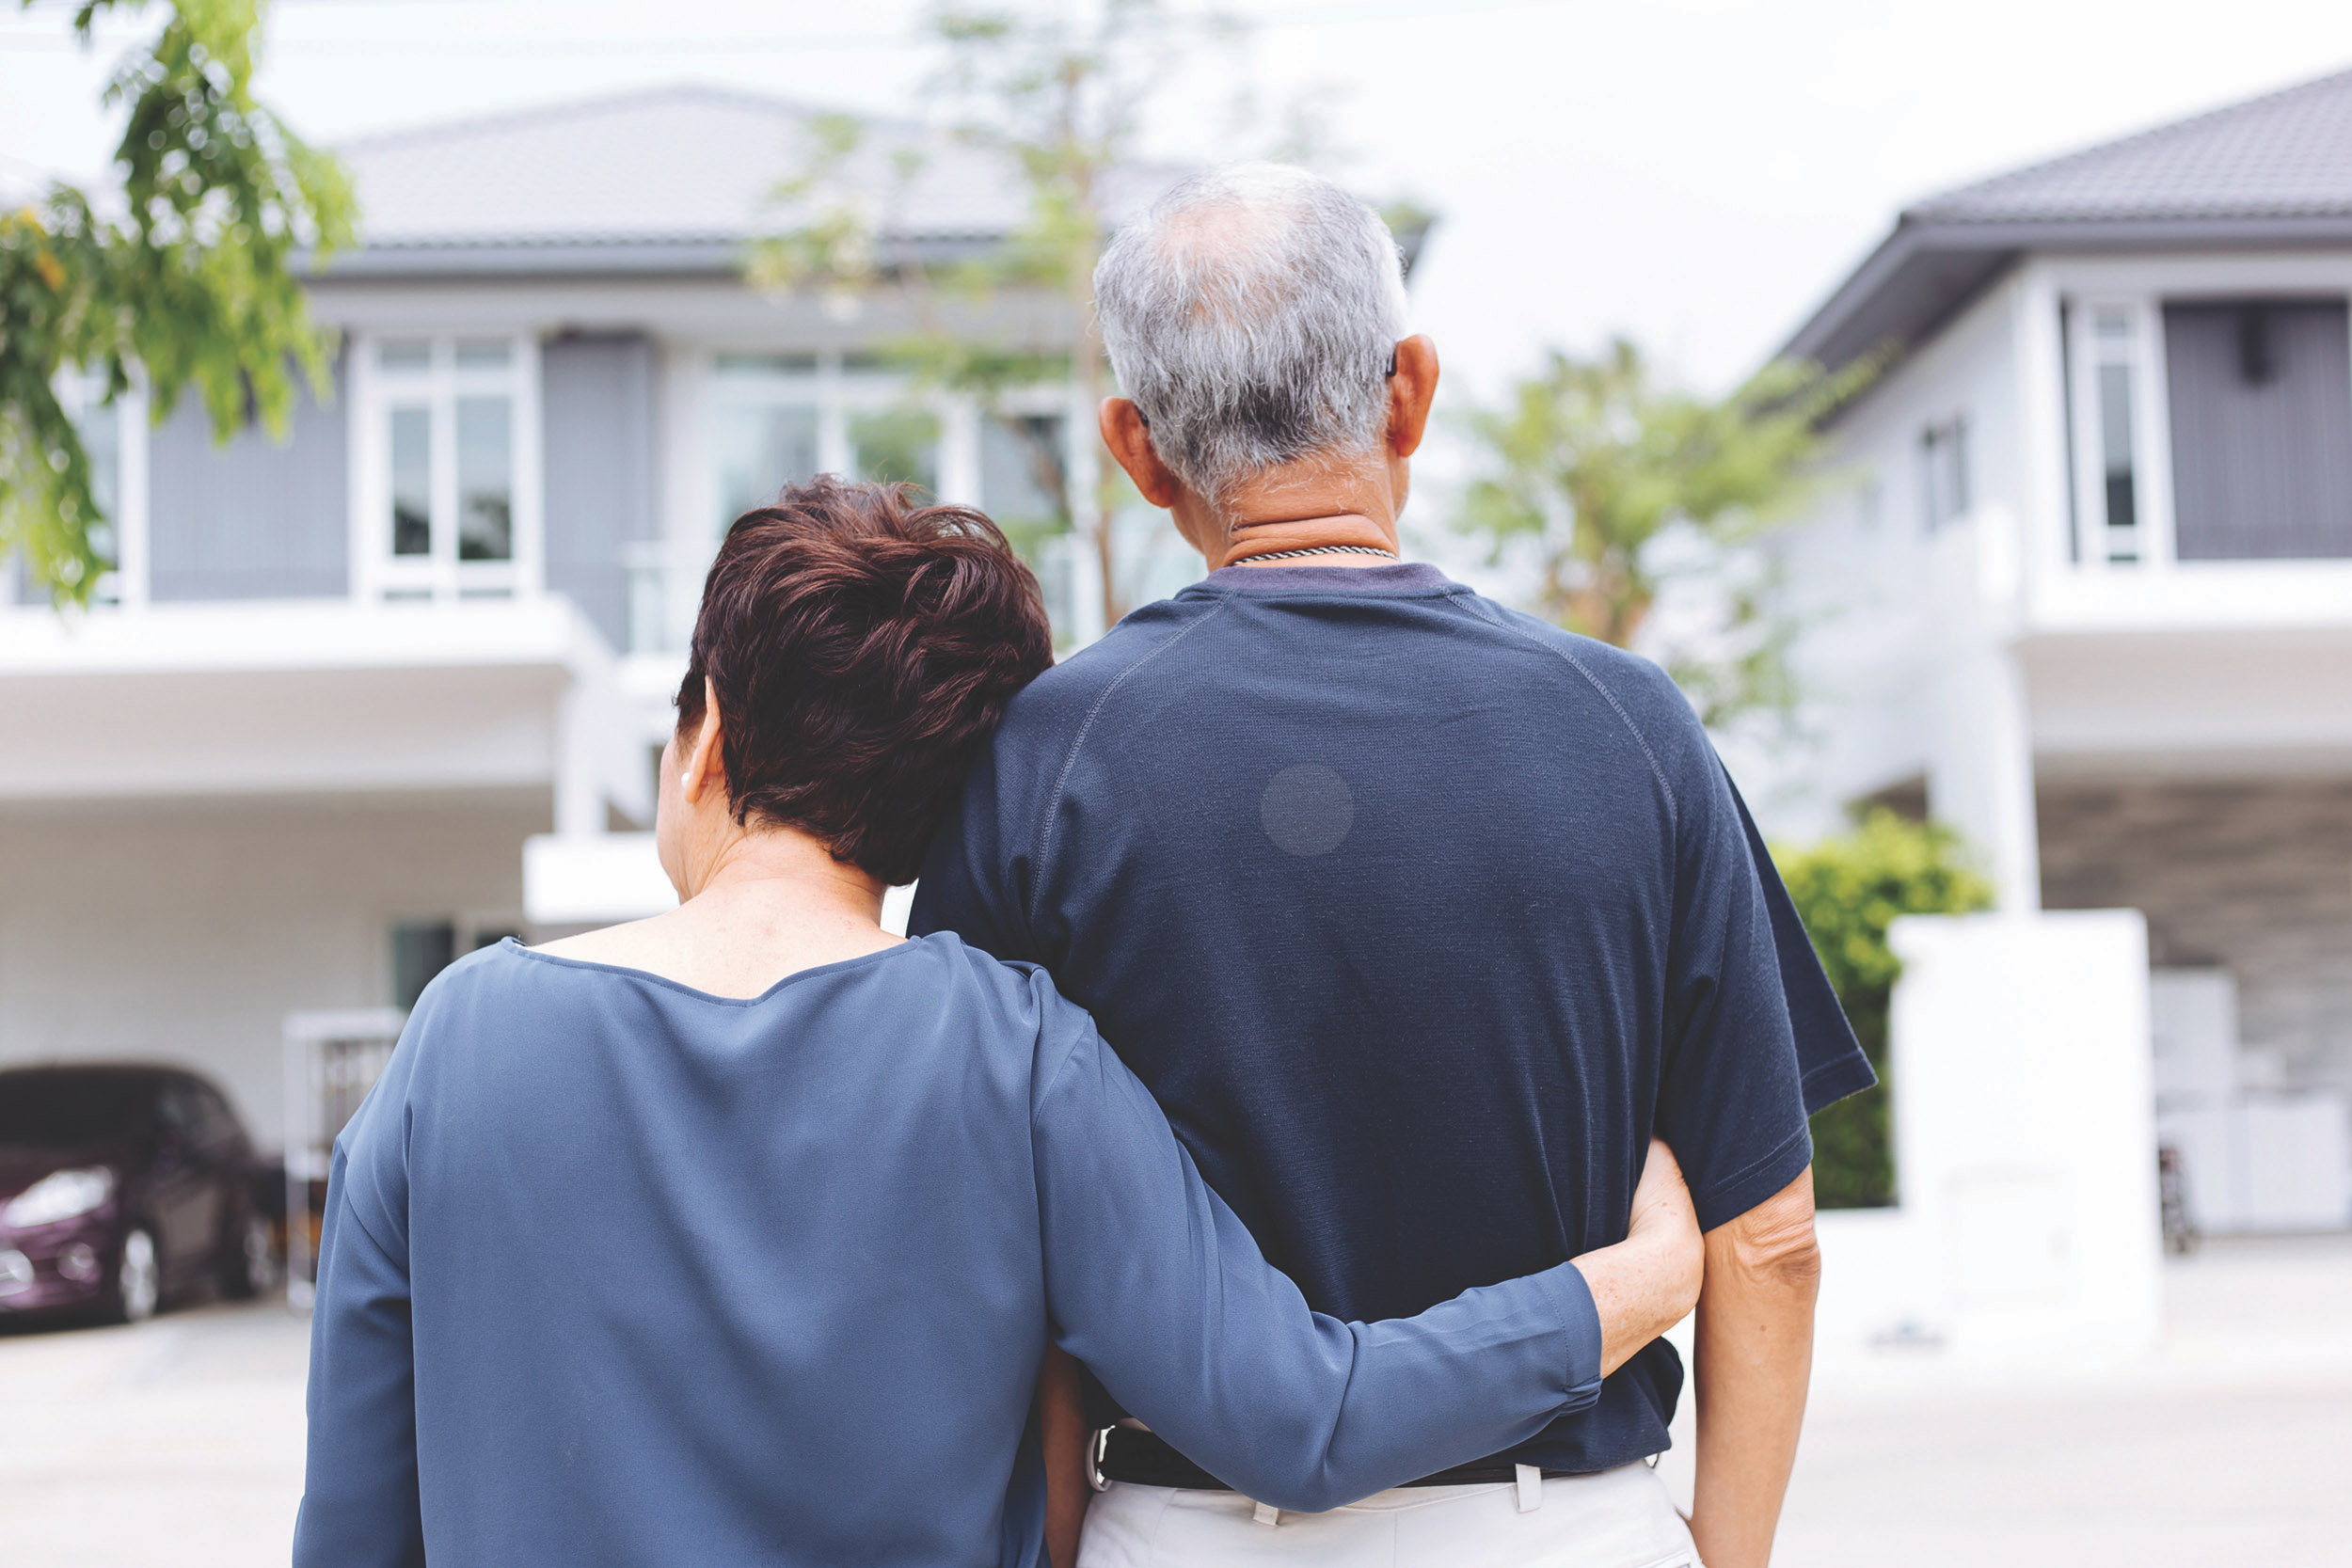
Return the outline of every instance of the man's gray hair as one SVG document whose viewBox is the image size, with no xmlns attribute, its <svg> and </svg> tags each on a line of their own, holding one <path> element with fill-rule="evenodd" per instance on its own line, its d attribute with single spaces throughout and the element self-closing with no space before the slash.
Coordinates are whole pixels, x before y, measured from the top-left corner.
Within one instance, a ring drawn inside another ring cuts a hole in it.
<svg viewBox="0 0 2352 1568">
<path fill-rule="evenodd" d="M 1180 182 L 1111 240 L 1094 275 L 1098 320 L 1118 381 L 1147 420 L 1153 450 L 1185 484 L 1221 511 L 1236 485 L 1260 472 L 1317 452 L 1358 454 L 1376 450 L 1385 434 L 1393 350 L 1404 330 L 1406 300 L 1398 246 L 1378 214 L 1330 182 L 1298 168 L 1257 162 L 1213 168 Z"/>
</svg>

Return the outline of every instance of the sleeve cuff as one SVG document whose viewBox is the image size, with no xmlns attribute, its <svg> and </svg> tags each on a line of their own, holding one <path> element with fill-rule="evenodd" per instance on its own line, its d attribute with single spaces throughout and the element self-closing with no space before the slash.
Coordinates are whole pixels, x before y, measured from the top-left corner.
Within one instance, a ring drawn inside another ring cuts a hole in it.
<svg viewBox="0 0 2352 1568">
<path fill-rule="evenodd" d="M 1737 1171 L 1718 1179 L 1702 1189 L 1693 1185 L 1692 1196 L 1701 1232 L 1709 1231 L 1749 1211 L 1792 1183 L 1812 1161 L 1813 1148 L 1808 1125 L 1801 1122 L 1792 1133 L 1766 1156 Z"/>
<path fill-rule="evenodd" d="M 1851 1095 L 1874 1086 L 1879 1080 L 1867 1059 L 1857 1048 L 1836 1059 L 1817 1066 L 1802 1081 L 1802 1097 L 1808 1117 Z"/>
<path fill-rule="evenodd" d="M 1558 1413 L 1565 1417 L 1585 1410 L 1597 1402 L 1601 1387 L 1602 1330 L 1589 1285 L 1573 1261 L 1549 1270 L 1542 1276 L 1549 1283 L 1563 1327 L 1565 1354 L 1565 1396 Z"/>
</svg>

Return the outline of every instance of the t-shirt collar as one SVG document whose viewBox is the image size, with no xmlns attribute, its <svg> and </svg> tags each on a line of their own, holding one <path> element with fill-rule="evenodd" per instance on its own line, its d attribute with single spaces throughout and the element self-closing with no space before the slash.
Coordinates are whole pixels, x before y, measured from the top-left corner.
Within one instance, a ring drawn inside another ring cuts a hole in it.
<svg viewBox="0 0 2352 1568">
<path fill-rule="evenodd" d="M 1385 592 L 1431 592 L 1454 586 L 1436 566 L 1421 562 L 1402 562 L 1393 563 L 1363 566 L 1334 566 L 1305 564 L 1268 566 L 1228 566 L 1210 573 L 1198 586 L 1220 592 L 1245 591 Z"/>
</svg>

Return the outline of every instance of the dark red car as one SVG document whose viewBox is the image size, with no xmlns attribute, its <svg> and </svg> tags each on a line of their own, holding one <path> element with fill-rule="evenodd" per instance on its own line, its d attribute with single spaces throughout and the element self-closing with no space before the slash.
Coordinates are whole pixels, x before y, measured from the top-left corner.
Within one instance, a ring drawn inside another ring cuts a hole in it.
<svg viewBox="0 0 2352 1568">
<path fill-rule="evenodd" d="M 141 1320 L 176 1296 L 211 1287 L 233 1297 L 252 1296 L 269 1284 L 275 1267 L 270 1229 L 258 1195 L 258 1164 L 250 1140 L 216 1087 L 194 1073 L 161 1066 L 39 1066 L 0 1071 L 0 1317 L 82 1311 L 118 1322 Z"/>
</svg>

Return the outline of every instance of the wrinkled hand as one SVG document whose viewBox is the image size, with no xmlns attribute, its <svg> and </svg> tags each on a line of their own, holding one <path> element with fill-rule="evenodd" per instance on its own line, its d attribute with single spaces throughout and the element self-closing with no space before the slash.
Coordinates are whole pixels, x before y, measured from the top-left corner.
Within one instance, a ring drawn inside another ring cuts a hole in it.
<svg viewBox="0 0 2352 1568">
<path fill-rule="evenodd" d="M 1602 1328 L 1604 1374 L 1615 1369 L 1690 1313 L 1696 1304 L 1704 1271 L 1704 1248 L 1691 1197 L 1674 1156 L 1662 1142 L 1652 1141 L 1634 1194 L 1627 1240 L 1575 1259 L 1592 1292 Z"/>
<path fill-rule="evenodd" d="M 1628 1239 L 1653 1249 L 1669 1274 L 1673 1297 L 1680 1305 L 1674 1321 L 1687 1315 L 1696 1305 L 1704 1270 L 1704 1248 L 1692 1201 L 1677 1159 L 1667 1145 L 1653 1137 L 1648 1146 L 1645 1165 L 1633 1195 Z"/>
</svg>

